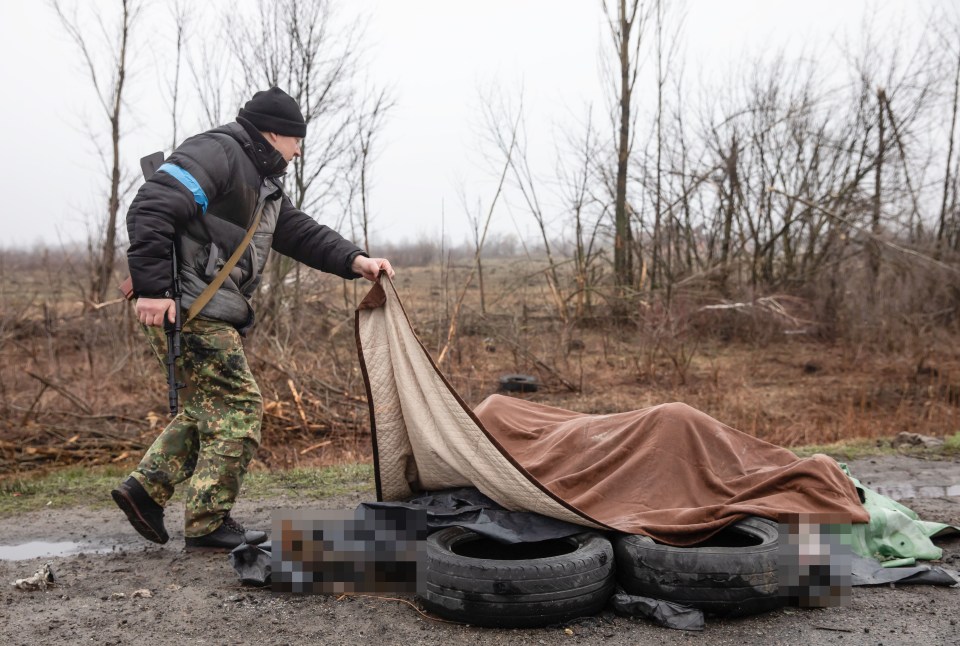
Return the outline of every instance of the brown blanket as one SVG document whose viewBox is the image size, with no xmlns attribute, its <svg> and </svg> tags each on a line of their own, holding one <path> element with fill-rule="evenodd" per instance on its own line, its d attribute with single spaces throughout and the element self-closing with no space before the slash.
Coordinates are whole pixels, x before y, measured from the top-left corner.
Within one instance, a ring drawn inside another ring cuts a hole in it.
<svg viewBox="0 0 960 646">
<path fill-rule="evenodd" d="M 726 426 L 702 412 L 681 403 L 663 404 L 640 410 L 608 415 L 588 415 L 496 395 L 485 399 L 475 411 L 484 428 L 537 480 L 551 492 L 603 524 L 625 532 L 646 534 L 662 542 L 678 545 L 695 543 L 747 514 L 776 519 L 782 512 L 847 513 L 858 523 L 869 520 L 853 485 L 834 460 L 822 454 L 799 460 L 795 454 Z"/>
<path fill-rule="evenodd" d="M 869 522 L 853 485 L 831 458 L 821 455 L 799 460 L 792 452 L 737 431 L 684 404 L 674 403 L 611 415 L 587 415 L 498 395 L 488 397 L 472 412 L 441 374 L 416 336 L 391 282 L 374 285 L 356 313 L 357 342 L 370 405 L 378 499 L 395 501 L 418 491 L 473 485 L 508 509 L 533 511 L 580 524 L 648 535 L 661 542 L 682 546 L 699 542 L 747 514 L 777 519 L 784 513 L 828 513 L 849 515 L 853 522 Z"/>
</svg>

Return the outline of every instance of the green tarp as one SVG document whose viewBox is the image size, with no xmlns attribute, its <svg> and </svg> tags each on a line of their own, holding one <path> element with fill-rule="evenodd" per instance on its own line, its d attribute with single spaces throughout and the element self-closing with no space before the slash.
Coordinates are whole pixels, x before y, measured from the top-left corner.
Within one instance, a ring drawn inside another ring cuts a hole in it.
<svg viewBox="0 0 960 646">
<path fill-rule="evenodd" d="M 852 549 L 854 553 L 879 561 L 887 567 L 911 565 L 917 560 L 936 560 L 941 558 L 943 551 L 932 542 L 931 537 L 960 532 L 960 528 L 945 524 L 920 520 L 916 513 L 903 505 L 864 486 L 851 474 L 846 464 L 839 464 L 851 479 L 860 493 L 864 506 L 871 516 L 868 524 L 853 524 L 852 529 Z"/>
</svg>

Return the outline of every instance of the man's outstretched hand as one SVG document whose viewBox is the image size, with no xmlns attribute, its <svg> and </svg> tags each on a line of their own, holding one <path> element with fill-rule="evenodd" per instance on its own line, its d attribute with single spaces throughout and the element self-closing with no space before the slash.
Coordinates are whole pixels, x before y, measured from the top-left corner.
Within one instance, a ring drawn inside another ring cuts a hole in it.
<svg viewBox="0 0 960 646">
<path fill-rule="evenodd" d="M 383 258 L 371 258 L 364 256 L 356 256 L 352 264 L 352 270 L 356 273 L 371 281 L 375 281 L 378 277 L 381 270 L 385 270 L 388 276 L 392 279 L 395 274 L 394 270 L 388 260 Z"/>
</svg>

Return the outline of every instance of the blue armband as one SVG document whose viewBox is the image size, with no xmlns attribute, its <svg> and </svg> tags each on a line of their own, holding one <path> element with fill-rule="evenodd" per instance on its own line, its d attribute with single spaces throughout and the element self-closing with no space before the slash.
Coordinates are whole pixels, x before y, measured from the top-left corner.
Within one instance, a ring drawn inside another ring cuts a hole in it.
<svg viewBox="0 0 960 646">
<path fill-rule="evenodd" d="M 204 191 L 194 176 L 187 171 L 180 167 L 170 163 L 164 163 L 157 169 L 170 175 L 182 184 L 193 194 L 196 204 L 201 207 L 202 213 L 206 212 L 209 202 L 207 197 Z"/>
</svg>

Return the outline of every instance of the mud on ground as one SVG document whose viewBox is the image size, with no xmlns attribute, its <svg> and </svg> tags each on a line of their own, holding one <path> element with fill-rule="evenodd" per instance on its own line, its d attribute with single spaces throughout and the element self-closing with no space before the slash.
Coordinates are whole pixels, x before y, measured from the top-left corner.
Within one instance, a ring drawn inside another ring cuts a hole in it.
<svg viewBox="0 0 960 646">
<path fill-rule="evenodd" d="M 94 543 L 107 552 L 0 562 L 0 644 L 242 644 L 435 644 L 443 646 L 474 644 L 601 644 L 623 646 L 645 643 L 684 644 L 905 644 L 929 646 L 960 643 L 960 589 L 922 586 L 890 586 L 855 589 L 847 607 L 808 610 L 788 608 L 759 616 L 733 620 L 708 619 L 703 633 L 679 632 L 613 615 L 610 611 L 561 626 L 523 630 L 478 628 L 447 623 L 422 616 L 408 602 L 374 597 L 288 596 L 240 585 L 224 554 L 184 553 L 181 533 L 182 511 L 177 504 L 167 512 L 171 542 L 161 547 L 139 539 L 118 510 L 106 507 L 40 511 L 0 519 L 0 546 L 36 541 Z M 960 525 L 960 496 L 937 495 L 936 488 L 960 483 L 960 460 L 925 460 L 904 456 L 886 456 L 850 462 L 853 473 L 871 488 L 913 485 L 915 492 L 934 496 L 900 499 L 926 519 Z M 271 511 L 278 508 L 320 507 L 330 509 L 352 508 L 369 494 L 351 494 L 308 503 L 292 495 L 288 498 L 240 501 L 234 515 L 253 527 L 269 527 Z M 12 588 L 11 581 L 32 574 L 45 560 L 51 562 L 61 584 L 45 591 L 25 592 Z M 960 570 L 960 538 L 937 540 L 944 549 L 943 565 Z M 148 589 L 150 597 L 133 597 L 134 591 Z"/>
</svg>

